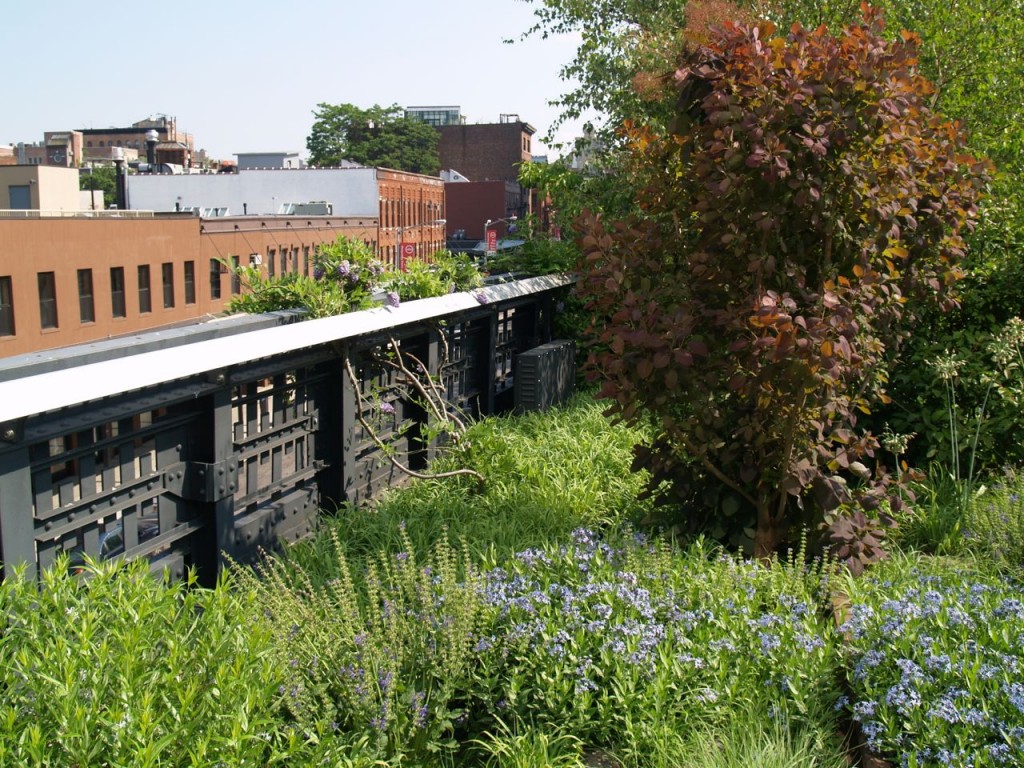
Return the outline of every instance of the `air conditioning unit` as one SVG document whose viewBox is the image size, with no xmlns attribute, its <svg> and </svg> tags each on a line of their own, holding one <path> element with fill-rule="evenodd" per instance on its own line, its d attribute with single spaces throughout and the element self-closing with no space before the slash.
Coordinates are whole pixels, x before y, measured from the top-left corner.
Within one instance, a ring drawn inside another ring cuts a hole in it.
<svg viewBox="0 0 1024 768">
<path fill-rule="evenodd" d="M 542 410 L 563 402 L 571 396 L 575 382 L 575 346 L 572 340 L 555 340 L 516 355 L 514 388 L 515 394 L 515 410 L 519 413 Z"/>
</svg>

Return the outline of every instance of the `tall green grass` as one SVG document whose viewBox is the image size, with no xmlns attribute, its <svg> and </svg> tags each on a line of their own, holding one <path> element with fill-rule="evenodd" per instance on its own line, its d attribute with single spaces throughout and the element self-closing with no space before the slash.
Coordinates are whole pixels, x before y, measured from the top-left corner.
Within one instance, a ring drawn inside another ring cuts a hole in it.
<svg viewBox="0 0 1024 768">
<path fill-rule="evenodd" d="M 1024 572 L 1024 476 L 1009 469 L 1000 477 L 988 478 L 986 482 L 977 484 L 965 501 L 963 482 L 934 467 L 925 481 L 916 485 L 917 500 L 900 520 L 892 541 L 903 551 L 964 558 L 969 560 L 982 559 L 998 569 L 1018 574 Z"/>
<path fill-rule="evenodd" d="M 623 426 L 611 426 L 602 414 L 603 405 L 587 393 L 580 393 L 562 408 L 527 415 L 488 418 L 471 426 L 465 438 L 469 445 L 461 460 L 487 478 L 481 493 L 474 481 L 454 479 L 422 481 L 385 492 L 368 507 L 344 506 L 324 518 L 324 531 L 331 534 L 293 548 L 287 556 L 314 576 L 321 568 L 323 579 L 336 578 L 334 546 L 330 537 L 337 537 L 351 564 L 359 566 L 383 551 L 403 551 L 402 526 L 416 551 L 427 552 L 442 535 L 454 543 L 465 541 L 473 555 L 502 558 L 520 550 L 567 537 L 575 527 L 600 529 L 641 519 L 648 510 L 647 502 L 637 501 L 644 485 L 644 476 L 630 472 L 633 446 L 645 438 L 641 431 Z M 452 468 L 451 459 L 440 459 L 435 469 Z"/>
<path fill-rule="evenodd" d="M 41 585 L 17 573 L 0 584 L 0 766 L 135 766 L 229 765 L 258 767 L 289 764 L 302 745 L 290 740 L 276 706 L 283 675 L 271 664 L 269 631 L 254 618 L 258 606 L 223 583 L 211 590 L 162 583 L 151 576 L 146 562 L 87 564 L 85 578 L 71 574 L 65 558 L 45 573 Z"/>
</svg>

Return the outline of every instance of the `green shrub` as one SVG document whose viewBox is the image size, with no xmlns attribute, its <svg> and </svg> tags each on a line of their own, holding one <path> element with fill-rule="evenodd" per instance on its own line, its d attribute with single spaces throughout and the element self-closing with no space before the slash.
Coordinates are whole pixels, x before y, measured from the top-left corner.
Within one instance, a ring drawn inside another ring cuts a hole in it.
<svg viewBox="0 0 1024 768">
<path fill-rule="evenodd" d="M 556 240 L 546 237 L 536 237 L 528 240 L 513 252 L 500 254 L 488 261 L 488 268 L 491 273 L 511 272 L 524 276 L 533 276 L 565 273 L 574 270 L 578 264 L 580 254 L 579 249 L 572 241 Z"/>
<path fill-rule="evenodd" d="M 446 251 L 439 251 L 432 256 L 430 260 L 412 260 L 406 266 L 406 272 L 390 272 L 387 279 L 387 286 L 395 291 L 402 301 L 406 301 L 444 295 L 449 293 L 467 291 L 480 286 L 482 282 L 482 276 L 468 257 L 461 254 L 452 254 Z"/>
<path fill-rule="evenodd" d="M 264 277 L 256 267 L 243 266 L 235 269 L 242 282 L 244 292 L 233 296 L 228 304 L 227 311 L 255 314 L 290 309 L 305 309 L 310 317 L 324 317 L 344 313 L 352 308 L 344 291 L 338 283 L 324 283 L 299 274 L 290 273 L 280 277 Z"/>
</svg>

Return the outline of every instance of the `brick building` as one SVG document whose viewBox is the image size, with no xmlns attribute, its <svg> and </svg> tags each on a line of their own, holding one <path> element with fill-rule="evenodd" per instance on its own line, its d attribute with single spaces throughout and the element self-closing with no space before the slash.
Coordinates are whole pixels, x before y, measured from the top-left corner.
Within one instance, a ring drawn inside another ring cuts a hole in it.
<svg viewBox="0 0 1024 768">
<path fill-rule="evenodd" d="M 176 118 L 163 115 L 158 115 L 133 123 L 130 127 L 93 129 L 87 128 L 78 129 L 84 140 L 84 160 L 110 160 L 113 146 L 137 150 L 139 158 L 146 158 L 146 133 L 151 130 L 157 131 L 156 162 L 178 164 L 188 168 L 192 166 L 195 149 L 194 138 L 191 134 L 178 129 Z"/>
<path fill-rule="evenodd" d="M 84 135 L 79 131 L 44 131 L 45 164 L 55 166 L 77 168 L 82 165 L 84 158 Z"/>
<path fill-rule="evenodd" d="M 497 230 L 499 239 L 508 235 L 508 220 L 522 215 L 526 193 L 518 182 L 502 180 L 471 182 L 450 182 L 445 184 L 446 233 L 449 238 L 485 240 L 484 224 L 489 220 L 499 222 L 487 228 Z"/>
<path fill-rule="evenodd" d="M 514 115 L 501 115 L 501 122 L 492 124 L 444 125 L 436 127 L 440 134 L 439 151 L 442 168 L 453 169 L 470 180 L 469 185 L 452 183 L 446 185 L 449 237 L 459 230 L 464 230 L 466 238 L 485 237 L 483 224 L 488 219 L 522 218 L 533 211 L 531 191 L 520 186 L 518 180 L 520 165 L 532 160 L 531 144 L 535 128 Z M 504 236 L 504 224 L 499 235 Z"/>
<path fill-rule="evenodd" d="M 0 358 L 139 332 L 148 329 L 191 323 L 223 312 L 230 298 L 243 288 L 225 265 L 261 264 L 263 273 L 312 272 L 312 259 L 317 247 L 342 235 L 371 243 L 377 236 L 377 219 L 334 217 L 228 217 L 211 220 L 174 214 L 129 218 L 120 212 L 113 216 L 85 215 L 57 218 L 0 218 Z"/>
<path fill-rule="evenodd" d="M 440 137 L 438 149 L 442 168 L 455 170 L 474 181 L 499 180 L 518 181 L 519 165 L 532 159 L 531 144 L 535 128 L 514 115 L 502 115 L 501 123 L 483 124 L 442 125 L 437 127 Z"/>
<path fill-rule="evenodd" d="M 379 221 L 379 228 L 373 240 L 381 259 L 396 267 L 401 263 L 399 251 L 401 242 L 407 245 L 407 258 L 427 256 L 445 247 L 444 214 L 444 184 L 440 178 L 381 168 L 352 167 L 344 168 L 242 170 L 235 174 L 151 175 L 128 175 L 128 204 L 131 209 L 173 211 L 188 208 L 217 208 L 235 215 L 272 214 L 289 209 L 290 205 L 317 202 L 330 207 L 334 214 Z"/>
</svg>

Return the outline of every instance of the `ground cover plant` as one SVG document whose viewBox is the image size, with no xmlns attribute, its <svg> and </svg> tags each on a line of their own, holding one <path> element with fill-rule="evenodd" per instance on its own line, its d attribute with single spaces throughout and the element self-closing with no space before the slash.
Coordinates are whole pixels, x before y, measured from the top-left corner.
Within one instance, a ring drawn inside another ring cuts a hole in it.
<svg viewBox="0 0 1024 768">
<path fill-rule="evenodd" d="M 868 576 L 849 584 L 849 617 L 841 629 L 849 638 L 848 670 L 851 696 L 842 703 L 862 728 L 870 747 L 904 766 L 974 766 L 1017 766 L 1024 763 L 1024 605 L 1020 598 L 1022 582 L 989 574 L 986 567 L 965 571 L 963 561 L 943 565 L 941 561 L 913 558 L 878 567 Z"/>
<path fill-rule="evenodd" d="M 638 500 L 645 478 L 629 471 L 633 445 L 647 435 L 642 428 L 611 427 L 602 414 L 605 405 L 584 392 L 560 408 L 541 413 L 487 418 L 471 426 L 456 455 L 440 458 L 431 468 L 442 471 L 465 465 L 485 477 L 482 492 L 475 481 L 424 481 L 385 491 L 368 507 L 357 510 L 347 506 L 326 517 L 324 526 L 336 534 L 350 562 L 356 563 L 383 550 L 400 551 L 403 523 L 416 551 L 427 552 L 444 533 L 454 545 L 464 538 L 478 557 L 489 551 L 495 559 L 523 549 L 566 537 L 577 527 L 605 528 L 625 521 L 638 522 L 650 512 L 650 503 Z M 314 573 L 320 563 L 326 570 L 322 578 L 332 578 L 333 546 L 327 536 L 292 547 L 288 555 Z"/>
<path fill-rule="evenodd" d="M 830 619 L 821 610 L 828 573 L 822 565 L 807 568 L 801 559 L 767 568 L 696 545 L 682 552 L 669 544 L 619 530 L 602 534 L 579 528 L 568 543 L 531 548 L 488 568 L 471 563 L 466 547 L 460 556 L 442 538 L 427 557 L 418 557 L 403 531 L 401 552 L 383 551 L 361 579 L 354 579 L 340 546 L 335 545 L 337 579 L 316 587 L 303 569 L 279 560 L 246 580 L 275 630 L 277 667 L 285 670 L 285 704 L 304 738 L 319 744 L 323 755 L 356 753 L 398 765 L 474 764 L 477 745 L 496 745 L 486 734 L 532 732 L 602 748 L 628 766 L 675 765 L 690 729 L 728 725 L 737 710 L 754 711 L 802 727 L 829 730 L 837 695 L 836 647 Z"/>
</svg>

